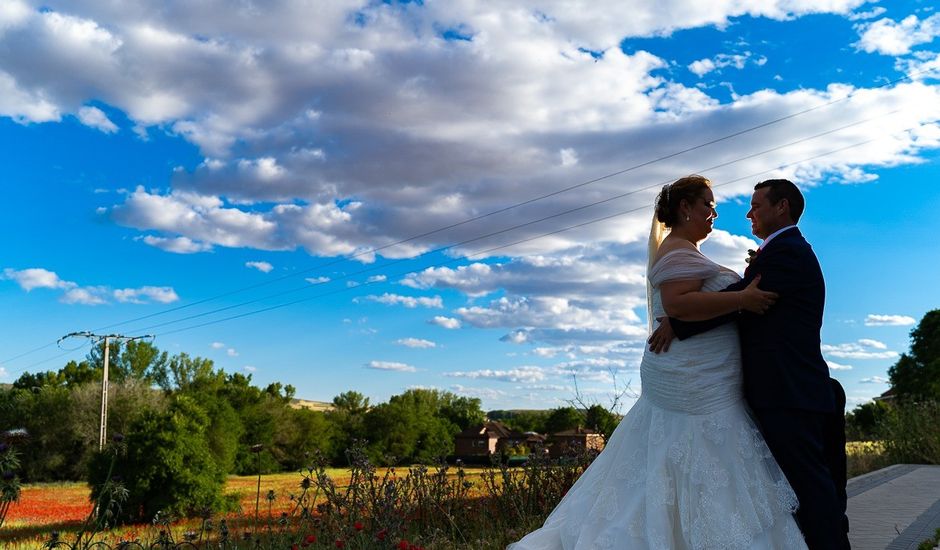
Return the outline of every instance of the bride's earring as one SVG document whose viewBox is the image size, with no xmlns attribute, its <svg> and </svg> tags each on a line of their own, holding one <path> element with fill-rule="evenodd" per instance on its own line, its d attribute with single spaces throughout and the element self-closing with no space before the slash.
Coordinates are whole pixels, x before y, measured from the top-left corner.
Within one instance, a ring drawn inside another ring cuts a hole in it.
<svg viewBox="0 0 940 550">
<path fill-rule="evenodd" d="M 689 222 L 691 218 L 689 217 L 691 216 L 687 215 L 685 217 L 685 221 L 688 222 Z"/>
</svg>

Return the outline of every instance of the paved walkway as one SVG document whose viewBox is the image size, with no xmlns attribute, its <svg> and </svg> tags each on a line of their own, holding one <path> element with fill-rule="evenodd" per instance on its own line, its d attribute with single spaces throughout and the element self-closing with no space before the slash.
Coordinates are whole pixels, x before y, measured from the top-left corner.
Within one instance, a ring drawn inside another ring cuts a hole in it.
<svg viewBox="0 0 940 550">
<path fill-rule="evenodd" d="M 850 540 L 853 550 L 916 550 L 919 544 L 932 536 L 940 525 L 940 466 L 910 465 L 895 465 L 884 469 L 850 479 L 848 483 L 848 515 L 850 523 Z"/>
</svg>

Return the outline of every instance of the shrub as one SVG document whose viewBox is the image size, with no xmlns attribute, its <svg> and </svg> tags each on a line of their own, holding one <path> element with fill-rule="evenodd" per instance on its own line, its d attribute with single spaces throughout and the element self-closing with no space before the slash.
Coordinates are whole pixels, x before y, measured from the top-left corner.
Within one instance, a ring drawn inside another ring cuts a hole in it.
<svg viewBox="0 0 940 550">
<path fill-rule="evenodd" d="M 923 402 L 903 402 L 891 407 L 879 426 L 886 452 L 894 463 L 940 464 L 940 402 L 933 401 Z"/>
<path fill-rule="evenodd" d="M 115 480 L 121 480 L 127 490 L 128 498 L 114 515 L 115 521 L 122 522 L 152 521 L 158 512 L 180 515 L 193 515 L 204 510 L 220 510 L 226 507 L 221 494 L 226 472 L 215 462 L 205 434 L 210 424 L 207 414 L 192 399 L 178 395 L 165 411 L 148 411 L 134 424 L 121 445 L 111 447 L 96 455 L 92 462 L 89 479 L 93 500 L 105 497 L 104 492 Z"/>
</svg>

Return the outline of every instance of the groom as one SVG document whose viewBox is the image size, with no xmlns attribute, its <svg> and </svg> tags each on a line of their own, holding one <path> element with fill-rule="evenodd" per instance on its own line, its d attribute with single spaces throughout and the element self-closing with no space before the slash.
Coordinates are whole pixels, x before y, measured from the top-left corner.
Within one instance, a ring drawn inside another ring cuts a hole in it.
<svg viewBox="0 0 940 550">
<path fill-rule="evenodd" d="M 825 293 L 824 281 L 817 258 L 796 225 L 804 209 L 804 199 L 798 188 L 789 180 L 775 179 L 756 184 L 747 218 L 751 220 L 753 234 L 764 241 L 751 259 L 743 279 L 725 290 L 742 290 L 757 276 L 761 277 L 760 288 L 779 293 L 777 304 L 763 315 L 743 312 L 701 322 L 685 322 L 671 317 L 650 337 L 651 351 L 666 351 L 673 336 L 684 339 L 706 331 L 730 320 L 738 320 L 741 341 L 745 398 L 752 409 L 768 445 L 799 499 L 798 522 L 810 550 L 848 549 L 844 470 L 845 466 L 844 435 L 843 412 L 836 401 L 844 395 L 837 383 L 831 386 L 828 366 L 821 353 L 820 339 Z"/>
</svg>

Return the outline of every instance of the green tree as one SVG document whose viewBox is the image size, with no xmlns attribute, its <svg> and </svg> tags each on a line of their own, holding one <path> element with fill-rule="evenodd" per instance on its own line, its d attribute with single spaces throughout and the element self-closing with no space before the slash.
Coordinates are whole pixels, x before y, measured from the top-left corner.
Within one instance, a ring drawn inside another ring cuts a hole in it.
<svg viewBox="0 0 940 550">
<path fill-rule="evenodd" d="M 374 460 L 383 463 L 434 463 L 453 453 L 455 436 L 461 429 L 442 414 L 445 404 L 452 402 L 457 397 L 448 392 L 422 389 L 411 389 L 400 395 L 392 396 L 389 402 L 370 409 L 365 420 L 367 432 L 373 437 L 368 448 Z"/>
<path fill-rule="evenodd" d="M 582 426 L 585 424 L 585 416 L 579 411 L 572 406 L 553 409 L 546 420 L 545 425 L 546 434 L 552 434 Z"/>
<path fill-rule="evenodd" d="M 335 435 L 332 448 L 333 463 L 339 465 L 346 465 L 345 451 L 352 448 L 356 440 L 366 439 L 365 417 L 370 408 L 369 399 L 360 393 L 353 391 L 347 391 L 334 397 L 332 401 L 333 409 L 327 412 L 327 419 L 334 425 Z"/>
<path fill-rule="evenodd" d="M 846 435 L 848 440 L 858 441 L 859 440 L 872 440 L 878 438 L 878 431 L 880 426 L 885 420 L 890 410 L 890 406 L 883 401 L 873 401 L 859 405 L 852 411 L 846 414 Z"/>
<path fill-rule="evenodd" d="M 121 508 L 118 520 L 126 522 L 150 522 L 158 511 L 187 516 L 197 513 L 205 509 L 218 510 L 225 508 L 222 495 L 225 473 L 215 460 L 209 446 L 207 431 L 210 421 L 207 414 L 190 396 L 178 395 L 173 398 L 165 411 L 147 411 L 132 426 L 124 441 L 127 450 L 114 457 L 114 448 L 96 455 L 89 478 L 93 499 L 97 499 L 109 472 L 121 479 L 130 495 Z M 112 459 L 115 460 L 114 469 L 110 469 Z"/>
<path fill-rule="evenodd" d="M 620 418 L 616 415 L 604 407 L 598 404 L 593 404 L 587 410 L 585 416 L 585 426 L 597 430 L 605 436 L 605 440 L 609 438 L 620 422 Z"/>
<path fill-rule="evenodd" d="M 908 400 L 923 400 L 940 399 L 940 309 L 929 311 L 911 332 L 912 345 L 909 354 L 902 354 L 896 364 L 889 369 L 889 377 L 897 399 L 901 401 Z"/>
</svg>

